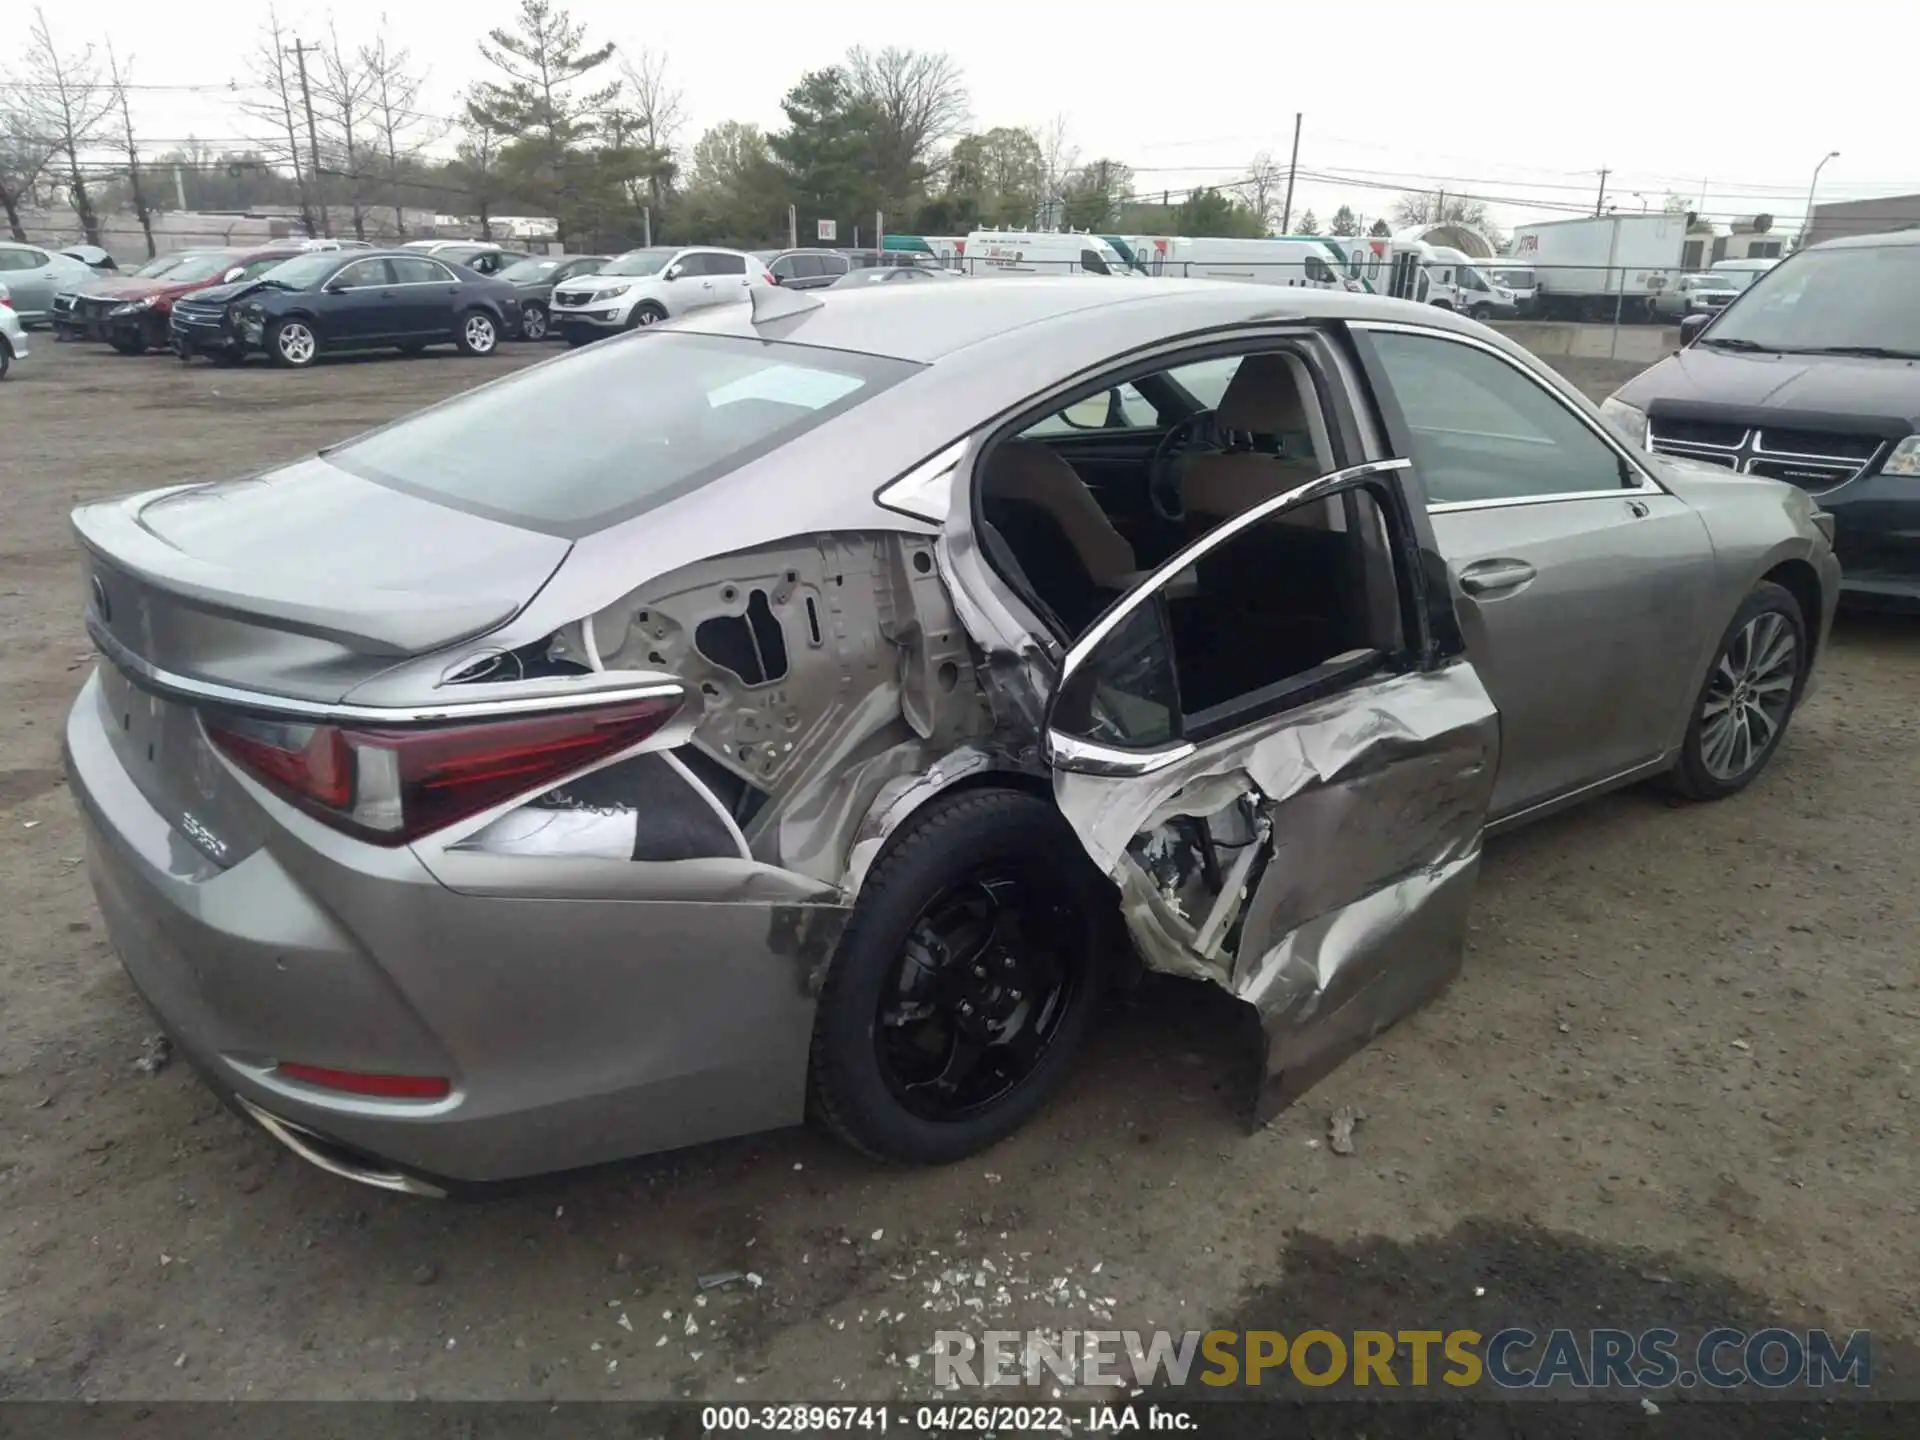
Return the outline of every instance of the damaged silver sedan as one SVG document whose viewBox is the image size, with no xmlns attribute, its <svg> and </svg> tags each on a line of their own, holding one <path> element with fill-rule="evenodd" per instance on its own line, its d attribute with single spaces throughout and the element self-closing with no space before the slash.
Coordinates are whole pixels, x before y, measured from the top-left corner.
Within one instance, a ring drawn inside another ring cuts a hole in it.
<svg viewBox="0 0 1920 1440">
<path fill-rule="evenodd" d="M 1042 280 L 824 296 L 781 293 L 556 359 L 267 475 L 151 493 L 77 511 L 99 667 L 74 704 L 65 739 L 99 903 L 131 979 L 214 1087 L 283 1143 L 336 1174 L 409 1192 L 551 1171 L 814 1118 L 872 1155 L 931 1163 L 970 1154 L 1019 1126 L 1063 1081 L 1108 985 L 1139 966 L 1216 984 L 1243 1004 L 1255 1055 L 1247 1111 L 1267 1116 L 1444 985 L 1457 969 L 1484 836 L 1601 790 L 1658 774 L 1698 799 L 1745 787 L 1777 748 L 1829 626 L 1838 582 L 1823 515 L 1801 489 L 1633 451 L 1566 384 L 1491 331 L 1437 311 L 1364 296 L 1178 281 L 1118 286 Z"/>
</svg>

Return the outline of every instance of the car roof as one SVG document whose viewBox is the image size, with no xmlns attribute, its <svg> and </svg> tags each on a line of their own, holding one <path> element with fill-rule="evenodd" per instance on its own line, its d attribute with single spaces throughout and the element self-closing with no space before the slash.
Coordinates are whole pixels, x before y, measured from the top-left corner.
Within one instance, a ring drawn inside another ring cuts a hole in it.
<svg viewBox="0 0 1920 1440">
<path fill-rule="evenodd" d="M 1842 237 L 1821 242 L 1808 248 L 1829 249 L 1879 248 L 1920 245 L 1920 230 L 1904 230 Z"/>
<path fill-rule="evenodd" d="M 870 305 L 859 286 L 811 309 L 755 327 L 750 307 L 730 306 L 696 312 L 681 323 L 686 328 L 892 356 L 926 364 L 1030 327 L 1103 310 L 1115 319 L 1111 334 L 1174 337 L 1185 331 L 1235 324 L 1295 320 L 1392 320 L 1460 331 L 1484 338 L 1484 328 L 1436 307 L 1352 292 L 1176 278 L 1118 280 L 1092 276 L 994 278 L 964 285 L 908 286 Z M 1005 339 L 1014 350 L 1030 344 L 1030 336 Z"/>
</svg>

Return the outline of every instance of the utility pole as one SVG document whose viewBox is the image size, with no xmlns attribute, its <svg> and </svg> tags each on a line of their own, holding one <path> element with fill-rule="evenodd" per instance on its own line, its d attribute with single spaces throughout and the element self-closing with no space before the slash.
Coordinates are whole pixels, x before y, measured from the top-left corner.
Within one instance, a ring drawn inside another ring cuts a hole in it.
<svg viewBox="0 0 1920 1440">
<path fill-rule="evenodd" d="M 188 208 L 182 170 L 177 163 L 173 168 L 173 175 L 178 209 L 184 211 Z"/>
<path fill-rule="evenodd" d="M 1445 224 L 1445 196 L 1443 188 L 1436 191 L 1436 200 L 1433 221 L 1435 225 Z"/>
<path fill-rule="evenodd" d="M 798 248 L 797 229 L 797 207 L 791 204 L 787 207 L 788 215 L 789 249 Z"/>
<path fill-rule="evenodd" d="M 324 187 L 320 182 L 321 162 L 317 136 L 317 127 L 311 96 L 305 54 L 320 47 L 297 42 L 291 49 L 296 57 L 309 136 L 311 156 L 311 172 L 315 178 L 315 186 L 318 197 L 323 236 L 331 239 L 331 223 L 329 210 L 326 203 Z"/>
<path fill-rule="evenodd" d="M 150 260 L 157 254 L 149 210 L 141 183 L 137 149 L 131 119 L 127 90 L 118 72 L 117 59 L 109 43 L 110 70 L 120 103 L 128 164 L 129 183 L 136 213 L 141 224 Z"/>
<path fill-rule="evenodd" d="M 1297 111 L 1293 138 L 1281 229 L 1282 234 L 1290 234 L 1291 209 L 1294 191 L 1303 115 Z"/>
<path fill-rule="evenodd" d="M 1606 191 L 1606 184 L 1610 171 L 1607 167 L 1602 167 L 1599 172 L 1599 188 L 1594 212 L 1594 216 L 1598 217 L 1603 213 Z"/>
<path fill-rule="evenodd" d="M 651 206 L 643 207 L 643 248 L 652 248 Z"/>
</svg>

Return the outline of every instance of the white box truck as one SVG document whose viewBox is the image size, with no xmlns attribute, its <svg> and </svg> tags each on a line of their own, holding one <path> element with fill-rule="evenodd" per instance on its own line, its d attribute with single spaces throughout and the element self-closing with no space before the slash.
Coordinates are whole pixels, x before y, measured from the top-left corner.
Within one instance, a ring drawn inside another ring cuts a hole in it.
<svg viewBox="0 0 1920 1440">
<path fill-rule="evenodd" d="M 1515 228 L 1507 259 L 1527 262 L 1538 285 L 1537 312 L 1548 321 L 1611 321 L 1616 314 L 1624 321 L 1652 321 L 1653 298 L 1680 276 L 1680 251 L 1686 244 L 1686 215 L 1596 215 L 1568 221 L 1544 221 Z"/>
<path fill-rule="evenodd" d="M 1537 312 L 1542 318 L 1603 321 L 1652 319 L 1654 298 L 1679 277 L 1688 218 L 1679 213 L 1586 217 L 1521 225 L 1515 230 L 1508 260 L 1524 262 L 1532 268 L 1537 282 Z"/>
</svg>

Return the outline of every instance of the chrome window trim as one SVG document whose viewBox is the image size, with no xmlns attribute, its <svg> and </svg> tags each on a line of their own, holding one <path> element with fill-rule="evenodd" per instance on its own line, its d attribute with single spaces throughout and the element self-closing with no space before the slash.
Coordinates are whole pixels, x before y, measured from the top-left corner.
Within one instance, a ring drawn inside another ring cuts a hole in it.
<svg viewBox="0 0 1920 1440">
<path fill-rule="evenodd" d="M 1405 334 L 1448 342 L 1474 349 L 1498 359 L 1572 415 L 1629 466 L 1641 483 L 1594 491 L 1560 492 L 1535 496 L 1494 497 L 1482 500 L 1429 503 L 1429 513 L 1444 513 L 1457 510 L 1491 508 L 1589 498 L 1628 498 L 1670 493 L 1633 452 L 1599 422 L 1571 404 L 1557 390 L 1499 348 L 1473 337 L 1429 326 L 1403 322 L 1355 320 L 1346 323 L 1355 331 Z"/>
<path fill-rule="evenodd" d="M 1406 457 L 1371 461 L 1333 471 L 1274 496 L 1225 521 L 1183 547 L 1132 588 L 1069 648 L 1062 662 L 1056 695 L 1099 644 L 1148 600 L 1166 582 L 1191 566 L 1200 558 L 1276 512 L 1313 501 L 1348 482 L 1366 476 L 1411 470 L 1414 463 Z"/>
<path fill-rule="evenodd" d="M 371 706 L 301 700 L 178 675 L 151 664 L 118 641 L 89 613 L 85 621 L 90 638 L 105 658 L 141 688 L 193 703 L 211 703 L 291 718 L 330 722 L 401 725 L 573 710 L 632 700 L 686 695 L 681 685 L 652 682 L 615 686 L 573 694 L 554 694 L 419 706 Z"/>
</svg>

